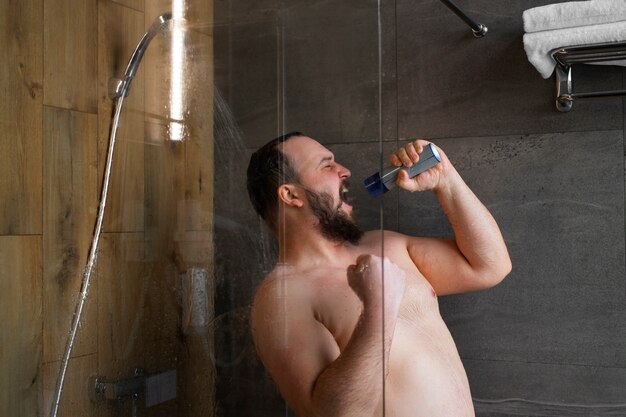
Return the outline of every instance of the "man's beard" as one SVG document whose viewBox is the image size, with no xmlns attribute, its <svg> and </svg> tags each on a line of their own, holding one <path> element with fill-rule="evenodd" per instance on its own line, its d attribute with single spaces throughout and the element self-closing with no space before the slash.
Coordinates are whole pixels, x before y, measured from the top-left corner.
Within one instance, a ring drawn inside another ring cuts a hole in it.
<svg viewBox="0 0 626 417">
<path fill-rule="evenodd" d="M 333 200 L 330 194 L 325 192 L 317 193 L 309 190 L 305 190 L 308 201 L 310 202 L 312 211 L 318 220 L 321 233 L 325 237 L 330 240 L 338 242 L 342 242 L 346 241 L 355 245 L 358 244 L 364 233 L 358 224 L 343 211 L 333 208 Z"/>
</svg>

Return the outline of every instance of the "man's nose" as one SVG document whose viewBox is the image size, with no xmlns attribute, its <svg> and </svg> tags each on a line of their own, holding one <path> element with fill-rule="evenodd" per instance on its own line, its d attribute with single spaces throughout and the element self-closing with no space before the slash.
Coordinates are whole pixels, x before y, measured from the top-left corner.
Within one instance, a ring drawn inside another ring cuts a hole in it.
<svg viewBox="0 0 626 417">
<path fill-rule="evenodd" d="M 351 173 L 349 169 L 340 164 L 337 164 L 337 165 L 339 169 L 338 170 L 340 178 L 345 179 L 349 178 L 351 177 Z"/>
</svg>

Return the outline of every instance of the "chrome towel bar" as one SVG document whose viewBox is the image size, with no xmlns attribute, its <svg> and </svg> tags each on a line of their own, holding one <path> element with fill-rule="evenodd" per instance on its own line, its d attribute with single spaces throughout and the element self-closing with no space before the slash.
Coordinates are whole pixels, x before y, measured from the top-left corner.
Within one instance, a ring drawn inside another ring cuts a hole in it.
<svg viewBox="0 0 626 417">
<path fill-rule="evenodd" d="M 556 108 L 562 112 L 567 112 L 571 110 L 574 99 L 586 98 L 617 96 L 626 95 L 626 90 L 592 91 L 594 92 L 574 92 L 572 78 L 572 66 L 576 64 L 584 64 L 614 61 L 626 59 L 626 41 L 613 42 L 556 48 L 550 52 L 557 65 L 555 69 L 556 79 Z"/>
</svg>

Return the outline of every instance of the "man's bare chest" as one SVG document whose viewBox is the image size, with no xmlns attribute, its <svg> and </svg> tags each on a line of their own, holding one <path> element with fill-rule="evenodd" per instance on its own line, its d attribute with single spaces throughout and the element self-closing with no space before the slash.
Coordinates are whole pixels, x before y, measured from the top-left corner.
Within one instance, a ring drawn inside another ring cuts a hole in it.
<svg viewBox="0 0 626 417">
<path fill-rule="evenodd" d="M 337 276 L 329 275 L 325 276 L 319 286 L 319 291 L 314 304 L 314 313 L 317 320 L 326 327 L 333 337 L 341 350 L 347 345 L 363 311 L 363 305 L 361 301 L 348 284 L 345 274 Z M 407 276 L 404 294 L 397 319 L 407 325 L 417 325 L 435 315 L 439 317 L 438 303 L 436 294 L 429 282 L 418 272 L 411 271 Z"/>
</svg>

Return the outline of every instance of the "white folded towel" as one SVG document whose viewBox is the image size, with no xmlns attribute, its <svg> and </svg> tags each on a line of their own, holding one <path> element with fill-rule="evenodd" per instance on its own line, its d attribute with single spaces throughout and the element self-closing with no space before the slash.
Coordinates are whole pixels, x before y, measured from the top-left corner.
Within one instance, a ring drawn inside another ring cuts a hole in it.
<svg viewBox="0 0 626 417">
<path fill-rule="evenodd" d="M 541 31 L 600 24 L 616 22 L 626 20 L 626 0 L 590 0 L 588 1 L 574 1 L 547 5 L 525 10 L 523 13 L 523 22 L 525 32 L 529 33 Z"/>
<path fill-rule="evenodd" d="M 549 53 L 551 50 L 562 47 L 593 44 L 598 43 L 623 41 L 626 40 L 626 21 L 590 26 L 585 26 L 574 28 L 568 28 L 524 34 L 523 38 L 524 48 L 529 60 L 539 72 L 545 80 L 549 78 L 557 64 Z M 619 65 L 626 66 L 626 60 L 621 61 L 612 61 L 610 65 Z"/>
</svg>

